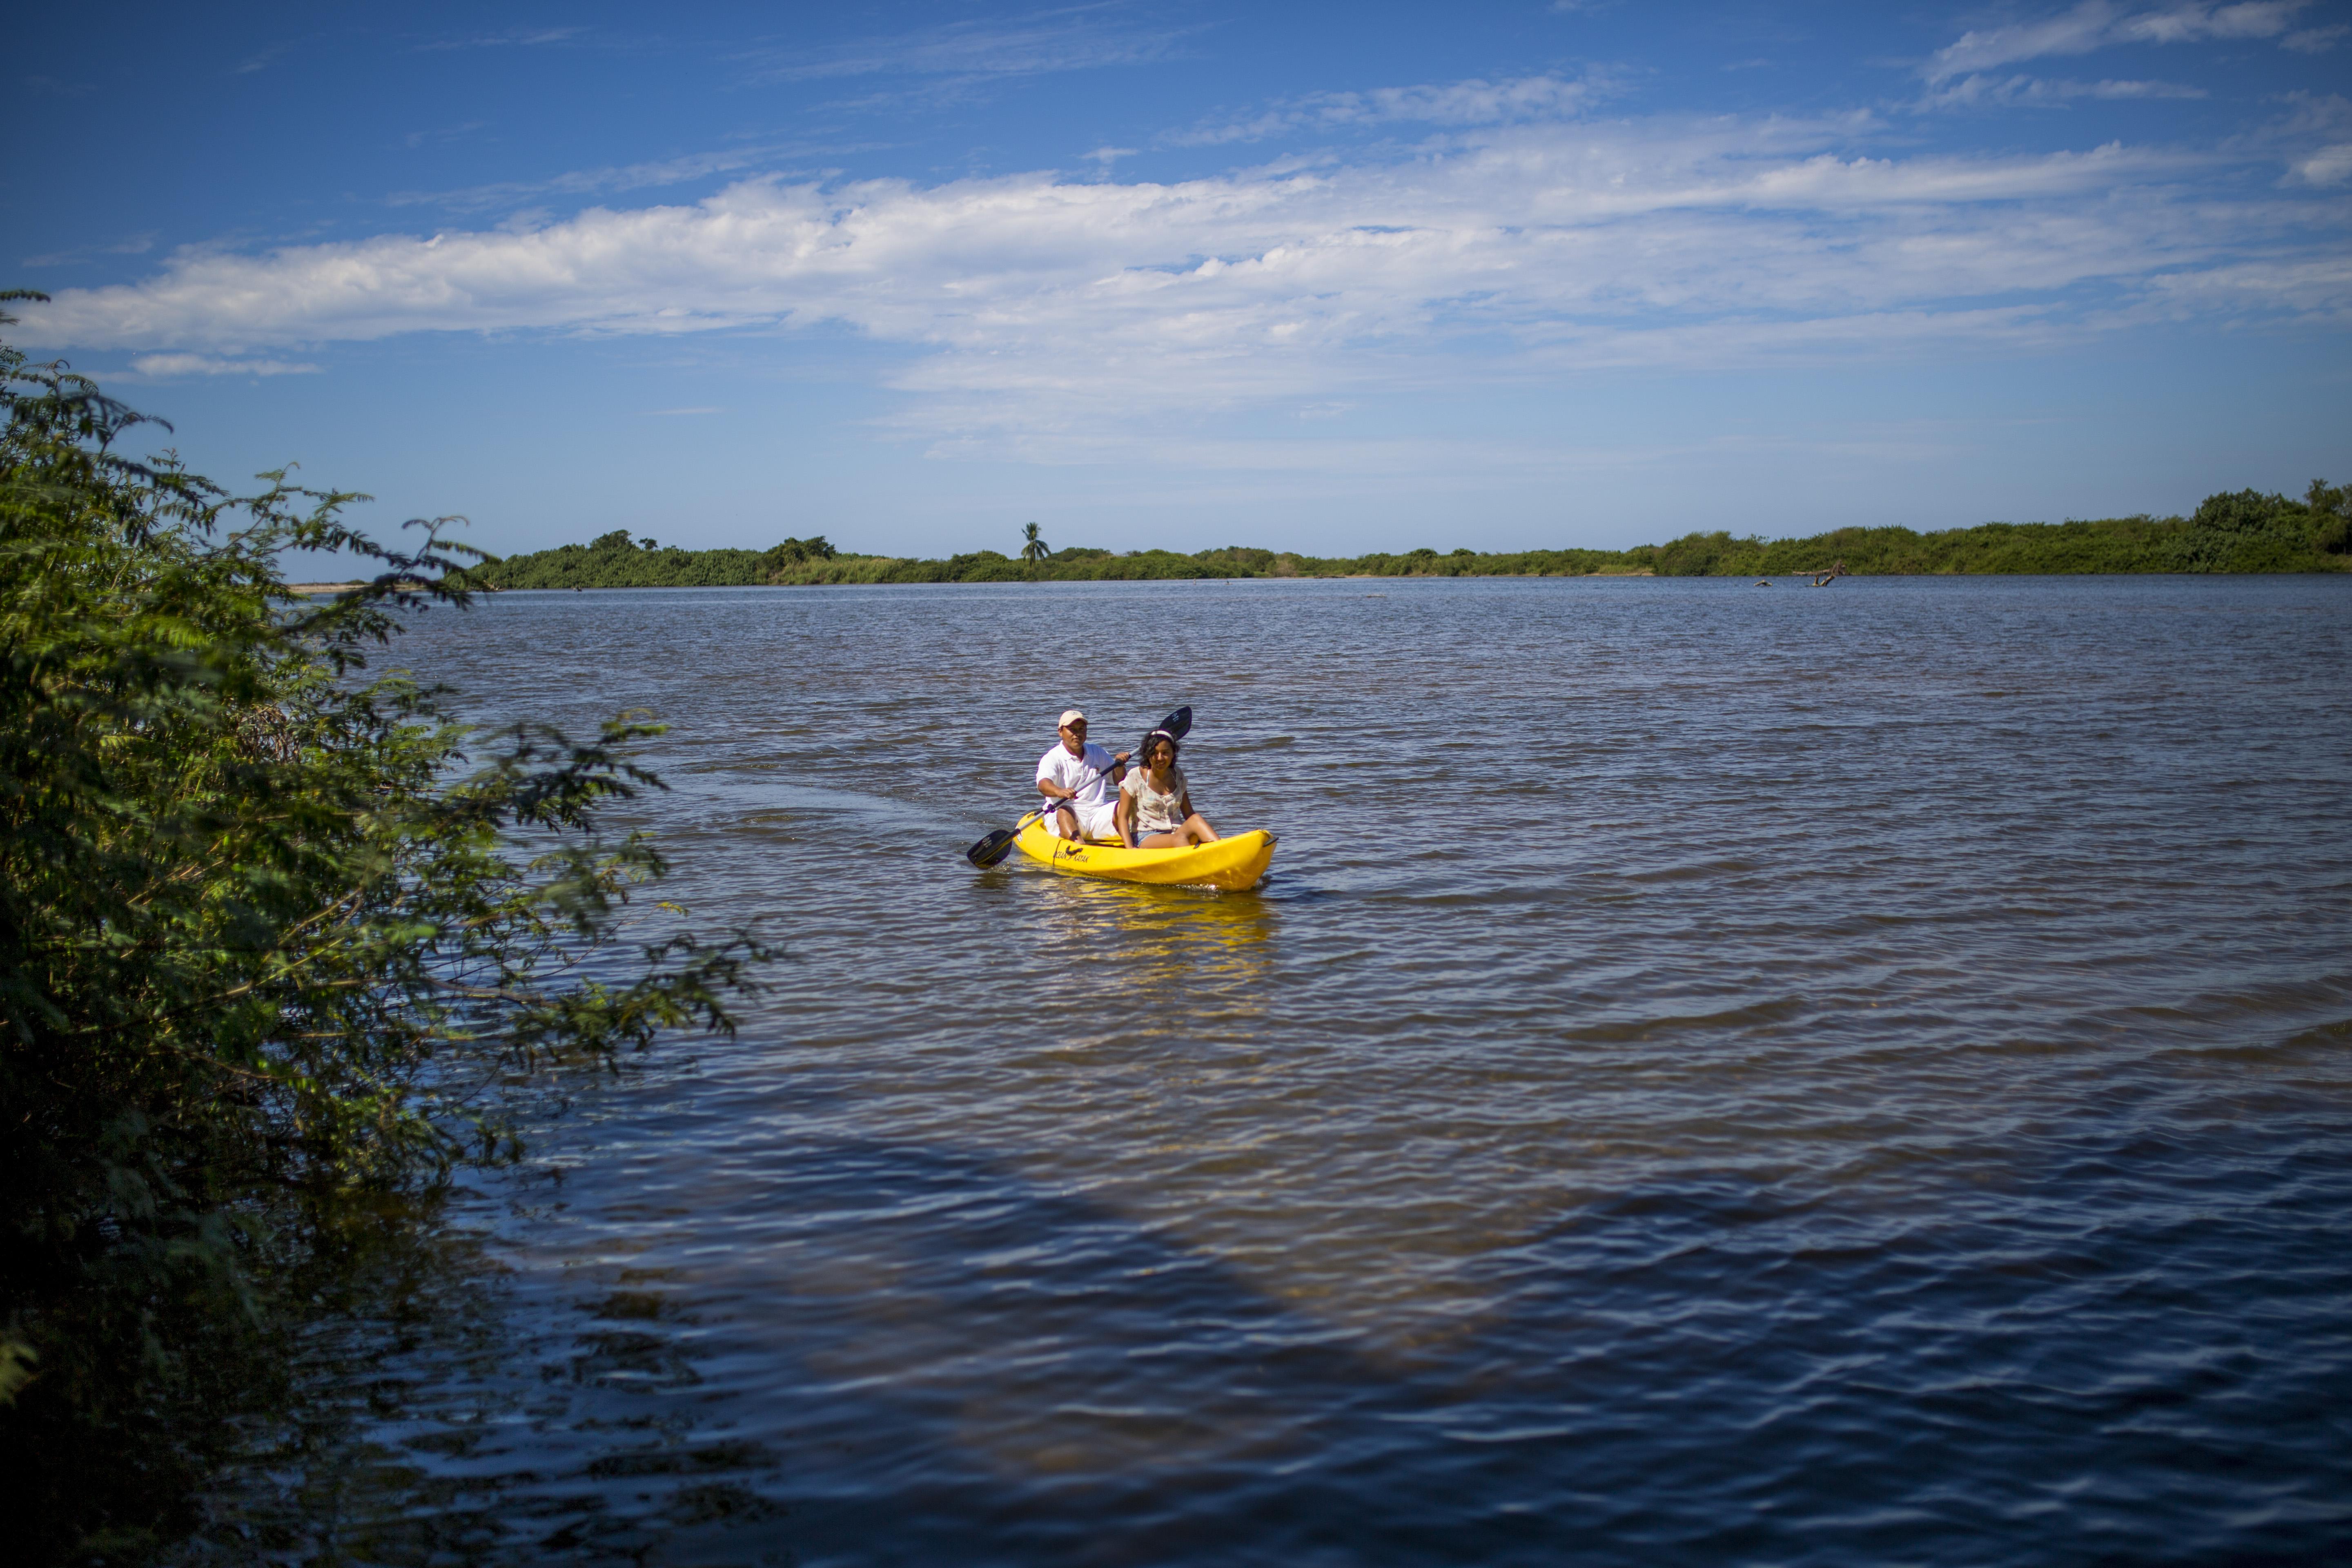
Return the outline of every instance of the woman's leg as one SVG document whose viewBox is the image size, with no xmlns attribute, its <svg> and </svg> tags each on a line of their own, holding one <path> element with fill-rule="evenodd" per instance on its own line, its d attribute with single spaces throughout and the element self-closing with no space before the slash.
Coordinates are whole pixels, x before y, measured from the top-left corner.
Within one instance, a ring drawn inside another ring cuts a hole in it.
<svg viewBox="0 0 2352 1568">
<path fill-rule="evenodd" d="M 1189 847 L 1219 841 L 1219 837 L 1203 818 L 1195 813 L 1175 829 L 1144 835 L 1139 841 L 1139 847 Z"/>
</svg>

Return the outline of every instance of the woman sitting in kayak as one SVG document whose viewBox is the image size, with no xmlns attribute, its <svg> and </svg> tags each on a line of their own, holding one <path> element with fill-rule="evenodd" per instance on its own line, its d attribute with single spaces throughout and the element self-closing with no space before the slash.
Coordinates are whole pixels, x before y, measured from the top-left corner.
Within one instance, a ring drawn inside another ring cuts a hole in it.
<svg viewBox="0 0 2352 1568">
<path fill-rule="evenodd" d="M 1212 826 L 1192 809 L 1185 776 L 1177 765 L 1178 742 L 1167 731 L 1155 730 L 1147 737 L 1142 749 L 1142 764 L 1123 780 L 1114 811 L 1114 824 L 1121 838 L 1133 847 L 1182 847 L 1216 842 L 1219 837 Z"/>
</svg>

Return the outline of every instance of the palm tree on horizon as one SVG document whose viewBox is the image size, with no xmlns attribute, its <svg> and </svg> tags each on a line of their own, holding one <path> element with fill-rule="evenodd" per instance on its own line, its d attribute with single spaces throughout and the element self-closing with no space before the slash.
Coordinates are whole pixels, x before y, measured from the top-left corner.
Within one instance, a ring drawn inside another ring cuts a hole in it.
<svg viewBox="0 0 2352 1568">
<path fill-rule="evenodd" d="M 1021 551 L 1021 558 L 1034 568 L 1051 554 L 1050 547 L 1041 539 L 1039 525 L 1034 521 L 1025 524 L 1024 534 L 1024 542 Z"/>
</svg>

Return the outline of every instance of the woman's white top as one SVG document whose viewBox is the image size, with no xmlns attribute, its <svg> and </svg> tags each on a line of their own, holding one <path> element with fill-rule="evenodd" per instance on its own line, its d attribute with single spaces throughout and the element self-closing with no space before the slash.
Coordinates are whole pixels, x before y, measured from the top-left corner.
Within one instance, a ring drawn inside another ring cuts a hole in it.
<svg viewBox="0 0 2352 1568">
<path fill-rule="evenodd" d="M 1169 768 L 1170 791 L 1162 794 L 1151 785 L 1148 770 L 1139 766 L 1129 773 L 1119 787 L 1129 797 L 1130 813 L 1139 835 L 1175 830 L 1186 818 L 1181 805 L 1187 792 L 1186 779 L 1180 765 Z"/>
</svg>

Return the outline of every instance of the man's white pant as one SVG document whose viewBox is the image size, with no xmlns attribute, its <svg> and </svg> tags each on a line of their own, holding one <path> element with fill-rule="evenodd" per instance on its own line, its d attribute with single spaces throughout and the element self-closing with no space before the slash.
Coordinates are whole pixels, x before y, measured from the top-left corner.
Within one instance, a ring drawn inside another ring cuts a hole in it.
<svg viewBox="0 0 2352 1568">
<path fill-rule="evenodd" d="M 1080 838 L 1112 838 L 1118 837 L 1114 822 L 1114 802 L 1088 803 L 1061 801 L 1053 803 L 1055 808 L 1043 819 L 1049 836 L 1061 837 L 1060 809 L 1066 808 L 1076 816 Z"/>
</svg>

